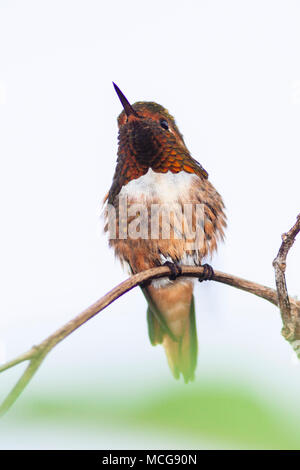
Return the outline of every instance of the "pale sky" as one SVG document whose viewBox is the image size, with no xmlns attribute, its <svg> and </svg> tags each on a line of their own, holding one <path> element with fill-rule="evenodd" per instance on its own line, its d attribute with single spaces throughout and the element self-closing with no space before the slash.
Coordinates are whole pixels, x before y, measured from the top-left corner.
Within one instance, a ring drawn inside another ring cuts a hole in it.
<svg viewBox="0 0 300 470">
<path fill-rule="evenodd" d="M 115 165 L 117 146 L 117 118 L 122 108 L 110 82 L 115 81 L 131 102 L 149 100 L 162 104 L 173 114 L 192 154 L 207 170 L 214 185 L 224 198 L 228 219 L 227 239 L 211 263 L 217 269 L 274 287 L 272 263 L 280 244 L 281 234 L 292 226 L 300 209 L 299 181 L 300 163 L 300 4 L 296 1 L 142 1 L 112 2 L 90 1 L 2 1 L 0 5 L 0 149 L 1 161 L 0 184 L 1 217 L 0 272 L 0 356 L 9 359 L 41 340 L 109 290 L 126 277 L 107 245 L 99 219 L 102 198 L 110 187 Z M 286 393 L 300 394 L 300 369 L 293 363 L 291 350 L 280 335 L 281 325 L 278 312 L 274 307 L 255 297 L 215 283 L 197 285 L 196 300 L 199 346 L 197 377 L 236 377 L 282 393 L 282 383 L 287 380 L 292 385 Z M 173 381 L 162 348 L 152 348 L 147 337 L 145 299 L 137 289 L 115 303 L 52 352 L 31 387 L 48 382 L 49 376 L 70 382 L 102 380 L 105 387 L 116 382 L 128 387 L 129 377 L 139 388 L 149 381 L 153 387 Z M 287 278 L 290 294 L 300 294 L 299 275 L 300 243 L 299 238 L 288 258 Z"/>
</svg>

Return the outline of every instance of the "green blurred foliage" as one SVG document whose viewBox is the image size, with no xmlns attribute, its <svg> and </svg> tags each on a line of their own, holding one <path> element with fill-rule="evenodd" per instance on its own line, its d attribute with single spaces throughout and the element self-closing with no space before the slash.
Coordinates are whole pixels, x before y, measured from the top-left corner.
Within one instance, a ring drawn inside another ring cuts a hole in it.
<svg viewBox="0 0 300 470">
<path fill-rule="evenodd" d="M 300 425 L 295 417 L 284 413 L 272 404 L 241 387 L 214 383 L 203 385 L 196 384 L 162 391 L 151 396 L 146 391 L 143 397 L 119 398 L 101 394 L 100 388 L 87 395 L 55 396 L 42 395 L 25 399 L 14 415 L 14 420 L 25 420 L 38 427 L 40 422 L 53 424 L 80 425 L 83 429 L 112 427 L 122 432 L 133 432 L 140 431 L 146 434 L 155 432 L 178 439 L 191 440 L 191 449 L 199 440 L 199 447 L 203 448 L 203 441 L 218 442 L 218 448 L 257 449 L 300 449 Z"/>
</svg>

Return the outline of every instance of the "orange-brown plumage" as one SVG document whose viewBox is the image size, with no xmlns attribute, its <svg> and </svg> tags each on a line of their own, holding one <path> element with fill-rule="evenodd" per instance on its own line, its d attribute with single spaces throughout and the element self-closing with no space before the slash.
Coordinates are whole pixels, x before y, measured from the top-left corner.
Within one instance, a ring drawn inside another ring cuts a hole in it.
<svg viewBox="0 0 300 470">
<path fill-rule="evenodd" d="M 138 102 L 131 106 L 117 87 L 116 89 L 124 108 L 118 119 L 119 131 L 119 145 L 117 165 L 112 185 L 106 199 L 107 204 L 105 229 L 110 235 L 110 243 L 121 262 L 129 265 L 130 271 L 134 273 L 169 262 L 200 265 L 204 257 L 216 250 L 218 241 L 223 238 L 223 231 L 226 225 L 222 198 L 209 181 L 207 172 L 190 154 L 172 116 L 161 106 L 152 102 Z M 149 333 L 152 344 L 162 343 L 165 348 L 170 366 L 176 379 L 182 374 L 186 382 L 193 379 L 196 365 L 197 341 L 195 326 L 193 296 L 193 282 L 187 279 L 179 278 L 174 281 L 155 281 L 143 288 L 148 304 L 148 317 Z M 163 211 L 156 213 L 152 211 L 154 207 L 163 207 L 167 205 L 169 213 L 169 230 L 167 239 L 164 235 L 165 221 Z M 116 230 L 112 238 L 111 235 L 109 206 L 113 208 L 116 219 Z M 201 229 L 202 236 L 198 239 L 194 232 L 199 228 L 198 215 L 198 207 L 202 210 Z M 138 219 L 141 227 L 138 237 L 130 232 L 131 225 L 136 227 Z M 184 229 L 189 222 L 193 233 L 186 233 Z M 126 213 L 122 210 L 121 202 L 126 198 Z M 137 203 L 140 208 L 138 212 L 130 213 Z M 153 219 L 158 223 L 153 237 Z M 187 206 L 191 207 L 189 217 L 184 211 Z"/>
</svg>

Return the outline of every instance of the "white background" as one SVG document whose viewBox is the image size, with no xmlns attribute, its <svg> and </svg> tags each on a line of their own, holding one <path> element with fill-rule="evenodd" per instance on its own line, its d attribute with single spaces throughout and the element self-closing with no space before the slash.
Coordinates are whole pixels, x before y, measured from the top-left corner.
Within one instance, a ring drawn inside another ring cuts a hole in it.
<svg viewBox="0 0 300 470">
<path fill-rule="evenodd" d="M 211 181 L 224 198 L 228 219 L 227 240 L 211 263 L 215 268 L 272 286 L 274 282 L 272 263 L 280 244 L 281 234 L 292 226 L 300 209 L 299 183 L 300 129 L 300 6 L 298 1 L 125 1 L 8 1 L 0 0 L 0 202 L 1 206 L 0 283 L 0 352 L 2 361 L 22 352 L 48 335 L 126 277 L 109 249 L 101 228 L 100 213 L 101 201 L 111 184 L 117 153 L 117 117 L 122 108 L 110 82 L 115 81 L 131 102 L 149 100 L 162 104 L 173 114 L 191 152 L 209 173 Z M 214 283 L 203 283 L 196 290 L 198 333 L 200 346 L 197 379 L 222 377 L 237 380 L 278 397 L 284 407 L 290 396 L 298 396 L 300 389 L 300 369 L 293 363 L 291 350 L 280 335 L 281 324 L 277 309 L 254 296 Z M 116 394 L 134 389 L 138 390 L 147 384 L 154 388 L 173 383 L 162 348 L 151 348 L 147 335 L 145 299 L 137 289 L 115 303 L 55 349 L 30 386 L 32 391 L 40 387 L 57 389 L 65 383 L 84 388 L 95 381 L 105 388 L 118 383 Z M 300 243 L 299 239 L 288 257 L 287 281 L 290 293 L 300 295 L 299 275 Z"/>
</svg>

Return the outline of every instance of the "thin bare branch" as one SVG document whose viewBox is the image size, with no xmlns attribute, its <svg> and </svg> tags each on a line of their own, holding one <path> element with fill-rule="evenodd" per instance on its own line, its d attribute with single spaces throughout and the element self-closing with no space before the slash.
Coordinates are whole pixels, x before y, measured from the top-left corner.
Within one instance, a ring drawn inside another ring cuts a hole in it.
<svg viewBox="0 0 300 470">
<path fill-rule="evenodd" d="M 282 335 L 289 341 L 292 342 L 300 340 L 300 314 L 299 309 L 295 308 L 295 304 L 290 301 L 287 288 L 285 275 L 286 267 L 286 258 L 294 242 L 296 237 L 300 230 L 300 214 L 299 214 L 296 222 L 290 230 L 282 235 L 282 242 L 277 255 L 273 262 L 273 266 L 275 271 L 275 276 L 278 300 L 278 304 L 281 314 L 283 325 Z"/>
</svg>

